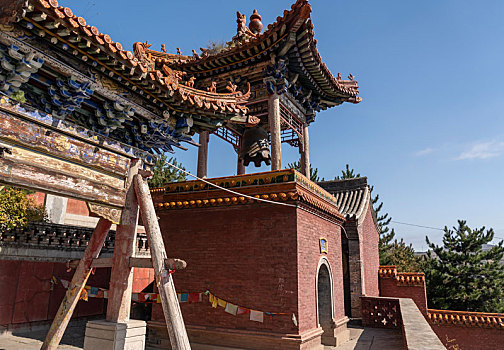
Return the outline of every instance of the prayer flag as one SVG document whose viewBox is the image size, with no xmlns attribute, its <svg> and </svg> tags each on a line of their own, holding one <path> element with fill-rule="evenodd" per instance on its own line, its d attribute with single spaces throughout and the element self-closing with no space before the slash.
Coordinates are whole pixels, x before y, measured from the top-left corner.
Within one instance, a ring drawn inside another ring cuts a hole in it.
<svg viewBox="0 0 504 350">
<path fill-rule="evenodd" d="M 94 295 L 94 297 L 98 295 L 98 291 L 99 291 L 97 287 L 91 287 L 90 289 L 89 296 L 93 297 Z"/>
<path fill-rule="evenodd" d="M 237 315 L 238 306 L 230 303 L 227 303 L 226 307 L 225 308 L 225 312 L 229 313 L 233 315 Z"/>
<path fill-rule="evenodd" d="M 88 294 L 86 290 L 87 289 L 82 289 L 82 291 L 80 295 L 79 300 L 89 301 L 88 300 Z"/>
<path fill-rule="evenodd" d="M 104 292 L 103 290 L 99 290 L 98 294 L 97 295 L 98 298 L 104 298 Z"/>
<path fill-rule="evenodd" d="M 161 299 L 160 294 L 157 294 L 156 301 L 157 303 L 161 303 Z"/>
<path fill-rule="evenodd" d="M 218 305 L 224 308 L 226 307 L 227 303 L 227 302 L 219 298 L 218 301 Z"/>
<path fill-rule="evenodd" d="M 245 308 L 239 307 L 238 307 L 237 311 L 237 315 L 241 315 L 250 313 L 250 310 Z"/>
<path fill-rule="evenodd" d="M 188 301 L 188 295 L 187 293 L 183 293 L 182 295 L 181 293 L 181 303 L 184 303 Z"/>
<path fill-rule="evenodd" d="M 104 298 L 107 299 L 108 299 L 108 291 L 106 290 L 102 292 L 104 293 Z"/>
<path fill-rule="evenodd" d="M 139 301 L 139 294 L 137 293 L 132 293 L 132 300 L 135 301 Z"/>
<path fill-rule="evenodd" d="M 295 314 L 293 312 L 292 316 L 292 320 L 295 326 L 299 326 L 298 325 L 297 319 Z"/>
<path fill-rule="evenodd" d="M 216 297 L 212 295 L 213 299 L 212 302 L 212 306 L 213 308 L 217 308 L 218 304 L 218 298 L 216 298 Z"/>
<path fill-rule="evenodd" d="M 200 293 L 190 293 L 188 297 L 188 301 L 191 302 L 199 302 L 200 300 Z"/>
<path fill-rule="evenodd" d="M 264 313 L 260 311 L 252 310 L 250 312 L 250 320 L 253 321 L 259 322 L 263 323 L 264 321 Z"/>
</svg>

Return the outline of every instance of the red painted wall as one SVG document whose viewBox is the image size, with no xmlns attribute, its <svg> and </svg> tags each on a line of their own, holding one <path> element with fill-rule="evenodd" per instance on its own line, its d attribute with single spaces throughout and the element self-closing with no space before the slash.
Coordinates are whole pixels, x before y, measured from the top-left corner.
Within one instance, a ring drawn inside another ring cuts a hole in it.
<svg viewBox="0 0 504 350">
<path fill-rule="evenodd" d="M 361 258 L 363 262 L 364 284 L 363 294 L 370 296 L 379 296 L 379 283 L 378 279 L 379 261 L 379 234 L 374 223 L 371 204 L 368 209 L 364 220 L 359 230 L 362 239 L 361 248 L 362 246 Z"/>
<path fill-rule="evenodd" d="M 446 347 L 449 349 L 457 349 L 456 345 L 458 345 L 460 350 L 491 350 L 504 349 L 504 330 L 500 329 L 492 328 L 468 327 L 452 325 L 435 325 L 431 324 L 432 328 Z"/>
<path fill-rule="evenodd" d="M 32 262 L 26 261 L 10 261 L 0 260 L 0 326 L 6 327 L 10 326 L 17 327 L 32 322 L 52 320 L 55 315 L 66 291 L 61 284 L 55 285 L 52 290 L 50 281 L 53 275 L 62 279 L 71 280 L 74 271 L 66 272 L 66 266 L 62 263 Z M 89 298 L 89 302 L 79 301 L 73 316 L 80 317 L 105 314 L 106 306 L 105 299 Z M 108 283 L 110 275 L 110 269 L 98 269 L 95 274 L 90 277 L 88 285 L 108 289 Z"/>
<path fill-rule="evenodd" d="M 73 199 L 69 198 L 67 204 L 67 206 L 66 213 L 85 216 L 89 216 L 89 211 L 87 206 L 85 202 L 83 201 Z"/>
<path fill-rule="evenodd" d="M 135 293 L 140 293 L 154 281 L 154 270 L 151 268 L 133 268 L 133 279 L 132 292 Z"/>
<path fill-rule="evenodd" d="M 427 314 L 427 302 L 425 284 L 421 285 L 422 286 L 397 285 L 397 281 L 393 278 L 380 278 L 380 296 L 383 297 L 410 298 L 415 302 L 421 312 L 426 316 Z"/>
<path fill-rule="evenodd" d="M 316 316 L 316 279 L 318 263 L 324 254 L 320 254 L 319 241 L 321 237 L 328 239 L 329 252 L 327 256 L 332 269 L 335 304 L 335 320 L 344 317 L 341 240 L 339 227 L 304 211 L 293 208 L 267 205 L 248 205 L 197 209 L 189 209 L 162 211 L 158 213 L 168 256 L 187 260 L 188 268 L 174 274 L 175 285 L 178 293 L 203 292 L 209 290 L 218 297 L 243 307 L 269 312 L 288 313 L 270 318 L 266 316 L 263 324 L 251 321 L 248 315 L 234 316 L 228 314 L 221 308 L 213 309 L 207 301 L 197 304 L 180 304 L 186 324 L 253 330 L 270 330 L 281 333 L 295 333 L 318 328 Z M 159 305 L 154 305 L 152 319 L 162 321 L 163 315 Z M 299 323 L 297 328 L 292 321 L 292 313 L 296 313 Z"/>
<path fill-rule="evenodd" d="M 318 327 L 317 312 L 316 278 L 318 265 L 322 257 L 326 257 L 332 270 L 334 305 L 334 319 L 339 320 L 345 316 L 344 309 L 343 280 L 341 243 L 341 230 L 339 226 L 329 222 L 302 210 L 298 210 L 297 222 L 298 226 L 298 274 L 299 296 L 299 328 L 301 333 Z M 321 254 L 319 243 L 320 238 L 325 238 L 328 242 L 328 254 Z"/>
<path fill-rule="evenodd" d="M 175 287 L 179 293 L 203 292 L 209 290 L 215 295 L 236 305 L 268 312 L 285 312 L 290 314 L 273 318 L 266 317 L 263 324 L 249 320 L 249 315 L 234 316 L 226 313 L 223 308 L 212 309 L 206 297 L 204 303 L 181 304 L 184 320 L 189 325 L 199 325 L 256 330 L 272 330 L 291 333 L 298 331 L 291 319 L 292 312 L 297 314 L 296 208 L 265 205 L 219 207 L 204 209 L 195 209 L 162 211 L 158 214 L 168 256 L 185 260 L 188 264 L 187 268 L 174 274 Z M 164 319 L 160 305 L 153 305 L 152 319 L 160 321 Z"/>
</svg>

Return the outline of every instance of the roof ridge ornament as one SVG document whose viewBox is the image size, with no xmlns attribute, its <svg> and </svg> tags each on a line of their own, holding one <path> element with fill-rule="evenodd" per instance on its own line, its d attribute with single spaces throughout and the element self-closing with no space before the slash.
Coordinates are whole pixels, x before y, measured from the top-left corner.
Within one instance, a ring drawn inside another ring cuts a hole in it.
<svg viewBox="0 0 504 350">
<path fill-rule="evenodd" d="M 249 28 L 252 33 L 256 35 L 260 34 L 261 33 L 263 28 L 262 17 L 257 11 L 257 9 L 254 9 L 253 13 L 250 17 L 250 21 Z"/>
</svg>

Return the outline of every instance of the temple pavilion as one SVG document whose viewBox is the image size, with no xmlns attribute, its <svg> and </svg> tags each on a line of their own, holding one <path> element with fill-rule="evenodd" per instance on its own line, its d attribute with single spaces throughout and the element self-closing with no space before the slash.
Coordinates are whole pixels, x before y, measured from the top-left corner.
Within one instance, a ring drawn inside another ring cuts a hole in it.
<svg viewBox="0 0 504 350">
<path fill-rule="evenodd" d="M 161 260 L 161 268 L 155 269 L 156 284 L 162 303 L 153 307 L 149 341 L 153 347 L 187 349 L 175 345 L 173 332 L 186 335 L 179 341 L 188 345 L 186 330 L 193 348 L 294 349 L 322 349 L 324 345 L 338 345 L 348 339 L 347 321 L 359 308 L 359 296 L 366 290 L 377 293 L 377 251 L 362 246 L 358 239 L 369 236 L 369 243 L 378 241 L 369 195 L 356 197 L 347 206 L 363 208 L 351 229 L 346 225 L 347 213 L 341 212 L 336 197 L 309 180 L 309 127 L 319 112 L 345 103 L 360 103 L 357 80 L 332 74 L 318 53 L 309 0 L 298 0 L 265 29 L 257 9 L 249 17 L 237 12 L 237 31 L 222 48 L 193 50 L 191 54 L 168 52 L 164 45 L 155 51 L 148 41 L 135 43 L 131 52 L 56 0 L 0 1 L 0 182 L 86 202 L 90 213 L 101 218 L 79 263 L 71 285 L 81 291 L 93 266 L 111 269 L 105 322 L 89 322 L 84 348 L 102 348 L 106 342 L 123 342 L 123 347 L 135 349 L 145 345 L 145 325 L 130 320 L 132 268 L 155 266 Z M 232 144 L 237 154 L 237 176 L 172 184 L 151 191 L 159 226 L 149 206 L 150 193 L 139 190 L 159 153 L 198 147 L 198 177 L 207 178 L 208 142 L 212 134 Z M 55 349 L 79 298 L 68 289 L 42 349 Z M 134 256 L 139 204 L 147 230 L 152 260 Z M 299 148 L 302 171 L 282 170 L 281 143 Z M 117 223 L 113 258 L 106 261 L 97 258 L 107 233 L 112 223 Z M 167 254 L 187 261 L 187 269 L 174 272 L 161 257 Z M 192 303 L 181 304 L 183 323 L 178 306 L 173 305 L 174 283 L 183 295 L 190 295 Z M 271 165 L 271 172 L 245 175 L 245 166 L 262 164 Z M 152 229 L 161 227 L 162 239 L 153 244 Z M 339 191 L 348 199 L 356 189 L 343 187 Z M 367 183 L 358 182 L 358 193 L 369 193 Z M 47 245 L 58 245 L 58 236 L 46 238 Z M 111 338 L 99 338 L 103 331 L 114 334 Z M 366 270 L 364 256 L 371 265 Z"/>
</svg>

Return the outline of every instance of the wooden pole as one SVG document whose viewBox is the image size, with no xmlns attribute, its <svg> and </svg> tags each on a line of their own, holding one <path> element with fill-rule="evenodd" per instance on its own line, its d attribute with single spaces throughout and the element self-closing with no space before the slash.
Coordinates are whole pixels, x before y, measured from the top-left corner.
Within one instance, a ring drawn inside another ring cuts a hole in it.
<svg viewBox="0 0 504 350">
<path fill-rule="evenodd" d="M 160 228 L 147 182 L 139 175 L 135 175 L 134 184 L 144 225 L 146 230 L 151 253 L 152 264 L 154 269 L 155 277 L 161 300 L 171 344 L 173 350 L 191 350 L 181 311 L 173 281 L 172 277 L 169 271 L 165 266 L 166 252 Z"/>
<path fill-rule="evenodd" d="M 129 261 L 134 255 L 136 247 L 136 240 L 138 217 L 138 205 L 133 184 L 133 178 L 137 174 L 141 162 L 137 160 L 133 160 L 130 168 L 126 182 L 126 195 L 125 206 L 122 213 L 121 222 L 117 227 L 115 238 L 113 258 L 107 308 L 106 320 L 112 322 L 124 323 L 129 321 L 131 306 L 133 275 L 133 270 L 130 266 Z"/>
<path fill-rule="evenodd" d="M 309 140 L 308 125 L 304 123 L 303 128 L 303 145 L 299 146 L 302 147 L 301 158 L 301 171 L 309 180 L 310 178 L 310 168 L 309 147 Z"/>
<path fill-rule="evenodd" d="M 197 176 L 201 178 L 206 178 L 207 176 L 207 167 L 208 153 L 209 133 L 208 131 L 204 131 L 199 134 L 199 140 L 200 146 L 198 150 Z"/>
<path fill-rule="evenodd" d="M 269 128 L 271 140 L 271 170 L 279 170 L 282 168 L 281 161 L 281 134 L 280 111 L 280 106 L 279 95 L 275 93 L 270 96 L 268 102 L 268 118 Z"/>
<path fill-rule="evenodd" d="M 59 344 L 74 310 L 79 300 L 80 295 L 86 284 L 92 270 L 91 265 L 94 259 L 98 258 L 99 255 L 111 226 L 111 222 L 105 219 L 100 218 L 81 259 L 77 267 L 71 282 L 57 313 L 52 323 L 51 327 L 40 350 L 56 350 Z"/>
</svg>

